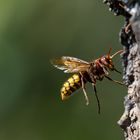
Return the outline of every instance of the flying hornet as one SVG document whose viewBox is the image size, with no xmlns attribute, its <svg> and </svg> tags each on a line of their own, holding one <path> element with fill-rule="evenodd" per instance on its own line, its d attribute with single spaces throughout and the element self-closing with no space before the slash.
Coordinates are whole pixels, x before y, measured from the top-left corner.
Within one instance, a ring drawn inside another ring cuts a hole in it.
<svg viewBox="0 0 140 140">
<path fill-rule="evenodd" d="M 98 113 L 100 113 L 100 104 L 99 99 L 97 93 L 96 86 L 96 82 L 97 80 L 101 81 L 105 78 L 107 78 L 109 80 L 119 84 L 124 85 L 122 82 L 114 80 L 108 76 L 110 71 L 115 71 L 119 73 L 120 73 L 115 67 L 113 63 L 112 58 L 118 54 L 122 53 L 124 51 L 122 50 L 118 51 L 112 55 L 110 55 L 111 51 L 111 49 L 110 47 L 109 53 L 97 59 L 90 62 L 85 61 L 74 57 L 64 56 L 60 57 L 62 58 L 54 59 L 51 61 L 54 66 L 59 69 L 64 71 L 66 73 L 74 73 L 63 85 L 60 91 L 62 100 L 65 100 L 69 98 L 73 93 L 75 91 L 80 88 L 82 88 L 85 97 L 86 103 L 87 106 L 89 104 L 89 100 L 85 89 L 85 85 L 88 81 L 89 82 L 92 84 L 95 94 L 96 99 L 98 104 Z"/>
</svg>

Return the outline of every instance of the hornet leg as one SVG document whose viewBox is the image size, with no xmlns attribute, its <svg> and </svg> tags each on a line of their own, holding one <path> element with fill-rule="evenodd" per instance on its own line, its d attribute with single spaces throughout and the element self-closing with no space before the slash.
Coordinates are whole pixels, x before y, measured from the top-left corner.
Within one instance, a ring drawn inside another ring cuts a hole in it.
<svg viewBox="0 0 140 140">
<path fill-rule="evenodd" d="M 105 76 L 108 80 L 112 81 L 121 85 L 123 85 L 125 84 L 119 81 L 115 80 L 114 80 L 107 76 Z"/>
<path fill-rule="evenodd" d="M 95 96 L 97 101 L 98 107 L 98 114 L 100 114 L 100 103 L 97 93 L 96 87 L 94 83 L 92 83 L 93 89 L 94 87 Z"/>
<path fill-rule="evenodd" d="M 81 77 L 82 87 L 82 89 L 85 97 L 86 103 L 87 106 L 89 104 L 89 100 L 85 89 L 85 83 L 84 82 L 82 73 L 80 73 Z"/>
<path fill-rule="evenodd" d="M 121 74 L 120 70 L 119 72 L 115 67 L 113 70 L 120 74 Z"/>
</svg>

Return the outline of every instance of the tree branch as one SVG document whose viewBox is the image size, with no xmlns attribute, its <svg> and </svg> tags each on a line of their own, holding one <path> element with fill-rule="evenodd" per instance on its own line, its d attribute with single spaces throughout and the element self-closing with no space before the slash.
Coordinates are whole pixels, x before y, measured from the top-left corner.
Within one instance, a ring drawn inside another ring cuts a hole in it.
<svg viewBox="0 0 140 140">
<path fill-rule="evenodd" d="M 124 52 L 122 56 L 124 69 L 123 72 L 123 78 L 128 88 L 128 94 L 125 98 L 124 105 L 125 110 L 122 116 L 118 122 L 118 123 L 123 130 L 124 131 L 124 135 L 126 140 L 140 140 L 140 0 L 104 0 L 104 2 L 108 4 L 111 9 L 115 14 L 116 15 L 121 15 L 125 17 L 125 22 L 123 28 L 121 29 L 120 36 L 120 41 L 123 46 L 124 50 Z"/>
</svg>

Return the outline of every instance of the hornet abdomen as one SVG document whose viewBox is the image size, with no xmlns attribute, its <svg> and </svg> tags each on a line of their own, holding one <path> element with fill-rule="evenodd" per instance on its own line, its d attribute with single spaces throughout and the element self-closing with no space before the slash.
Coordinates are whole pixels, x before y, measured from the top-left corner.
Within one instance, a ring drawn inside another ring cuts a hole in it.
<svg viewBox="0 0 140 140">
<path fill-rule="evenodd" d="M 65 100 L 69 98 L 71 94 L 82 86 L 81 77 L 81 75 L 79 74 L 75 74 L 67 80 L 63 85 L 61 89 L 61 96 L 62 100 Z M 86 82 L 85 80 L 84 83 Z"/>
</svg>

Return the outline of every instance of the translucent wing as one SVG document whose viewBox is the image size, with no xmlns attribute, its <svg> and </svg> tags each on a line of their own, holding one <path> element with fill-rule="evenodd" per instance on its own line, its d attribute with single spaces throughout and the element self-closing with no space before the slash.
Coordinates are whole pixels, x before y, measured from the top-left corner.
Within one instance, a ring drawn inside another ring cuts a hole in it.
<svg viewBox="0 0 140 140">
<path fill-rule="evenodd" d="M 64 71 L 66 73 L 75 73 L 85 71 L 89 68 L 90 64 L 87 62 L 77 58 L 73 57 L 63 56 L 63 57 L 56 59 L 54 59 L 51 61 L 54 66 L 59 69 Z"/>
</svg>

